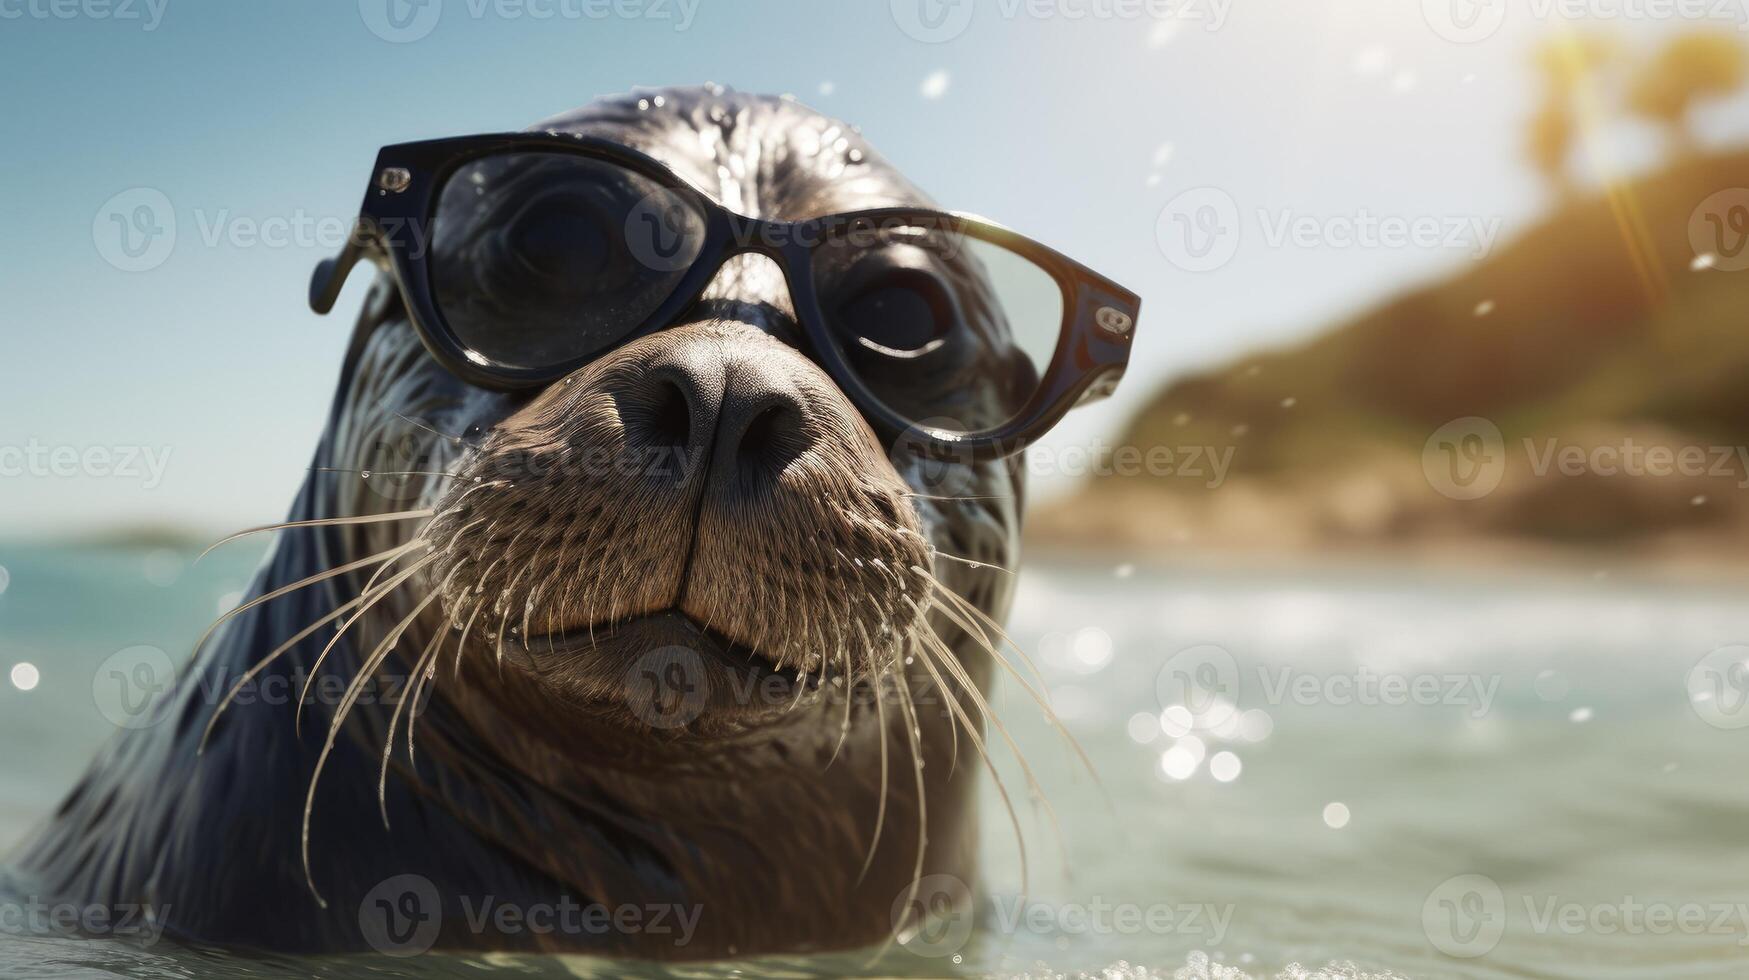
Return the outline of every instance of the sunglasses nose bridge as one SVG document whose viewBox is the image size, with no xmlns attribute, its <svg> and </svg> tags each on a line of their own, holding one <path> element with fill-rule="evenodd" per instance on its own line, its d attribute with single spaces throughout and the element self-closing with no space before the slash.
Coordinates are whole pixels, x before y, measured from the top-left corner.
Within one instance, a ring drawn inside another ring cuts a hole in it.
<svg viewBox="0 0 1749 980">
<path fill-rule="evenodd" d="M 742 321 L 773 334 L 786 334 L 799 329 L 790 275 L 780 257 L 762 249 L 734 249 L 726 252 L 693 303 L 676 321 L 676 325 L 712 319 L 730 318 Z"/>
</svg>

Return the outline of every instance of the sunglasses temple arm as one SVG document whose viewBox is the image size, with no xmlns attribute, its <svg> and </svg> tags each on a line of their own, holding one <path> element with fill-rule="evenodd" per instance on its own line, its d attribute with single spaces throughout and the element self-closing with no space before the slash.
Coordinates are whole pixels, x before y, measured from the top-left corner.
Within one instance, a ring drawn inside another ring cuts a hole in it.
<svg viewBox="0 0 1749 980">
<path fill-rule="evenodd" d="M 309 305 L 316 314 L 325 315 L 331 311 L 351 271 L 366 253 L 375 238 L 373 226 L 362 219 L 349 237 L 346 244 L 337 256 L 319 261 L 313 273 L 309 288 Z"/>
</svg>

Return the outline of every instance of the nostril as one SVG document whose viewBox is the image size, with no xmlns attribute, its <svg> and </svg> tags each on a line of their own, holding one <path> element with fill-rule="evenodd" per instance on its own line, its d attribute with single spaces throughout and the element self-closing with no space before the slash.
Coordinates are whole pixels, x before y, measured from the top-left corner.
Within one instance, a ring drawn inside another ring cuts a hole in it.
<svg viewBox="0 0 1749 980">
<path fill-rule="evenodd" d="M 771 471 L 781 470 L 798 455 L 804 447 L 799 409 L 787 399 L 778 399 L 756 409 L 743 428 L 735 451 L 737 460 L 742 466 Z"/>
<path fill-rule="evenodd" d="M 690 444 L 691 424 L 691 412 L 686 394 L 676 383 L 670 380 L 663 380 L 658 383 L 658 391 L 649 425 L 649 431 L 652 444 L 669 447 L 685 448 Z"/>
<path fill-rule="evenodd" d="M 618 399 L 620 416 L 629 437 L 641 446 L 685 449 L 691 442 L 692 411 L 687 393 L 674 378 L 657 376 L 646 378 L 633 394 Z"/>
</svg>

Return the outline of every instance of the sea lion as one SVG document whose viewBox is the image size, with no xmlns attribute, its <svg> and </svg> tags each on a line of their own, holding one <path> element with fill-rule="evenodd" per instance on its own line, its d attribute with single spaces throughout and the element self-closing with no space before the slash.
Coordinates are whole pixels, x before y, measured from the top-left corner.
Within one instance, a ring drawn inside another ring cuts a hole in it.
<svg viewBox="0 0 1749 980">
<path fill-rule="evenodd" d="M 863 947 L 891 938 L 924 875 L 975 880 L 977 771 L 999 631 L 1012 594 L 1023 483 L 1016 461 L 925 463 L 883 445 L 826 374 L 798 349 L 786 283 L 766 257 L 734 257 L 681 322 L 611 350 L 543 390 L 515 395 L 465 385 L 426 354 L 385 277 L 367 300 L 310 473 L 246 601 L 217 628 L 145 722 L 117 738 L 11 864 L 33 893 L 88 905 L 147 907 L 165 933 L 185 941 L 276 951 L 571 950 L 677 959 Z M 602 99 L 539 128 L 609 137 L 661 160 L 708 194 L 745 214 L 788 217 L 930 202 L 847 127 L 790 101 L 701 87 Z M 468 262 L 464 228 L 434 242 L 435 261 Z M 965 400 L 961 389 L 907 392 L 926 409 L 932 397 Z"/>
</svg>

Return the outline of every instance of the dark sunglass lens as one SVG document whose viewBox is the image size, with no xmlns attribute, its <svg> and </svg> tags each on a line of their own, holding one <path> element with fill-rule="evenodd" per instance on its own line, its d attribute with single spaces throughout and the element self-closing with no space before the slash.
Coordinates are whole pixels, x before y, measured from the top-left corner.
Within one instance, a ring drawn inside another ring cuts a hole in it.
<svg viewBox="0 0 1749 980">
<path fill-rule="evenodd" d="M 606 350 L 644 323 L 675 291 L 703 247 L 704 214 L 689 196 L 616 164 L 571 153 L 538 151 L 497 154 L 472 161 L 453 172 L 440 191 L 432 223 L 431 281 L 436 309 L 473 361 L 521 369 L 546 369 Z"/>
<path fill-rule="evenodd" d="M 1016 417 L 1032 399 L 1053 358 L 1064 318 L 1063 289 L 1052 275 L 1024 256 L 934 220 L 850 226 L 815 250 L 812 272 L 817 295 L 831 334 L 851 369 L 885 406 L 911 423 L 961 434 L 989 431 Z"/>
</svg>

